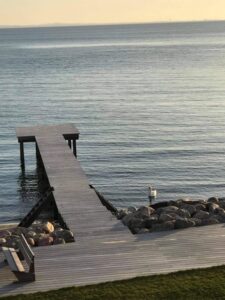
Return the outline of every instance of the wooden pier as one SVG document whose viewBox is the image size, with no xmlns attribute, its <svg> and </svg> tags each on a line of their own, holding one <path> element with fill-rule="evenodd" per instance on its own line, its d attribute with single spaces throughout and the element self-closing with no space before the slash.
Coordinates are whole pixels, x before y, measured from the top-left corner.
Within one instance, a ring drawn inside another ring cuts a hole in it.
<svg viewBox="0 0 225 300">
<path fill-rule="evenodd" d="M 21 167 L 26 168 L 24 154 L 24 143 L 31 142 L 36 143 L 37 157 L 42 161 L 47 177 L 50 186 L 54 188 L 53 195 L 58 211 L 61 215 L 67 227 L 74 233 L 76 242 L 63 245 L 33 248 L 35 256 L 36 281 L 31 283 L 22 283 L 18 284 L 12 283 L 15 279 L 13 274 L 5 263 L 1 252 L 0 255 L 0 296 L 24 293 L 30 293 L 77 285 L 83 285 L 130 278 L 138 276 L 171 272 L 180 270 L 212 266 L 225 264 L 225 229 L 224 224 L 170 231 L 135 236 L 103 206 L 94 190 L 90 188 L 88 180 L 77 159 L 76 141 L 79 137 L 79 132 L 72 124 L 53 126 L 40 126 L 17 129 L 17 137 L 20 144 L 21 156 Z"/>
</svg>

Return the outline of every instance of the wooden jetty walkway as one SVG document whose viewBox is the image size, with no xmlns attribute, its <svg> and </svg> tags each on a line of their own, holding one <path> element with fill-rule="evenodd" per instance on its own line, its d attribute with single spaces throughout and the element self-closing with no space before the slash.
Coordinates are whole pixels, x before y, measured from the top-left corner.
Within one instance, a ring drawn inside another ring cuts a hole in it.
<svg viewBox="0 0 225 300">
<path fill-rule="evenodd" d="M 79 131 L 71 124 L 65 124 L 54 126 L 40 126 L 17 129 L 17 137 L 20 144 L 22 168 L 25 168 L 24 151 L 23 143 L 30 142 L 36 143 L 38 157 L 42 160 L 50 186 L 54 188 L 53 195 L 58 210 L 66 224 L 75 235 L 76 242 L 63 245 L 33 248 L 35 254 L 36 282 L 14 284 L 15 277 L 4 261 L 2 253 L 0 253 L 0 296 L 24 293 L 30 293 L 77 285 L 84 285 L 131 278 L 138 276 L 172 272 L 173 271 L 225 264 L 225 229 L 224 224 L 170 231 L 135 236 L 103 206 L 94 190 L 90 188 L 88 180 L 77 159 L 76 141 L 79 137 Z"/>
</svg>

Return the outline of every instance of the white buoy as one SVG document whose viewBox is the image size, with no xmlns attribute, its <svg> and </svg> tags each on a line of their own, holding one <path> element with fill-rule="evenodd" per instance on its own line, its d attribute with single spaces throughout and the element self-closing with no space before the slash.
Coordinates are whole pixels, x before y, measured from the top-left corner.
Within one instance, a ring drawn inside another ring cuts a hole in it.
<svg viewBox="0 0 225 300">
<path fill-rule="evenodd" d="M 150 201 L 150 205 L 152 202 L 152 201 L 156 199 L 157 195 L 157 190 L 151 186 L 149 186 L 148 189 L 148 197 Z"/>
</svg>

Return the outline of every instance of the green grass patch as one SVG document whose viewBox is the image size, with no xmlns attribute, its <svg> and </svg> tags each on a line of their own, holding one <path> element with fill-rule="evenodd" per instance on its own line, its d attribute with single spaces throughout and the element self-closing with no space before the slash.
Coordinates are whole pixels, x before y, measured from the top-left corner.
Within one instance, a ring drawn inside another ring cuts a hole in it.
<svg viewBox="0 0 225 300">
<path fill-rule="evenodd" d="M 7 297 L 2 298 L 0 299 L 15 300 L 97 300 L 133 300 L 164 299 L 169 300 L 186 299 L 190 300 L 199 299 L 225 299 L 225 265 L 217 267 L 178 272 L 165 275 L 160 275 L 144 277 L 140 277 L 129 280 L 119 281 L 81 287 L 74 287 L 40 293 Z"/>
</svg>

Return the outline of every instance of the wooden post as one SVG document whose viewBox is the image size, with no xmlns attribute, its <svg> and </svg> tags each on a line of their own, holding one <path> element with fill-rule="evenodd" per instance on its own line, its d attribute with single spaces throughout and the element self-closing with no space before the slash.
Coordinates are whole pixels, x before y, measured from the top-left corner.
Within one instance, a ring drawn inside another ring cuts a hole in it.
<svg viewBox="0 0 225 300">
<path fill-rule="evenodd" d="M 68 144 L 71 149 L 72 144 L 71 146 L 71 141 L 72 140 L 68 139 Z"/>
<path fill-rule="evenodd" d="M 75 157 L 77 157 L 77 153 L 76 144 L 76 139 L 73 139 L 73 152 Z"/>
<path fill-rule="evenodd" d="M 37 143 L 36 144 L 36 156 L 38 166 L 40 163 L 40 154 L 39 149 Z"/>
<path fill-rule="evenodd" d="M 20 153 L 21 167 L 23 170 L 25 168 L 25 164 L 24 153 L 24 146 L 23 142 L 20 142 Z"/>
</svg>

